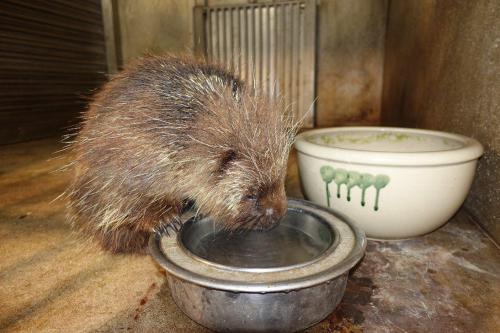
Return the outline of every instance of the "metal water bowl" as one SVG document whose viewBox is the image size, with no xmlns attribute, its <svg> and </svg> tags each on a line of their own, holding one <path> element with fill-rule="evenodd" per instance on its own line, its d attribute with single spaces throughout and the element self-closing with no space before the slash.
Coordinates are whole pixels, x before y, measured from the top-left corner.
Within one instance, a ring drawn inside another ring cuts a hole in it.
<svg viewBox="0 0 500 333">
<path fill-rule="evenodd" d="M 150 249 L 153 256 L 168 273 L 167 277 L 172 297 L 181 310 L 193 320 L 210 329 L 222 332 L 292 332 L 304 329 L 322 320 L 335 309 L 344 294 L 348 271 L 362 258 L 366 245 L 364 233 L 349 221 L 332 211 L 306 201 L 290 199 L 286 215 L 278 227 L 266 232 L 252 231 L 233 233 L 221 230 L 217 223 L 209 219 L 189 219 L 177 235 L 155 234 L 150 239 Z"/>
</svg>

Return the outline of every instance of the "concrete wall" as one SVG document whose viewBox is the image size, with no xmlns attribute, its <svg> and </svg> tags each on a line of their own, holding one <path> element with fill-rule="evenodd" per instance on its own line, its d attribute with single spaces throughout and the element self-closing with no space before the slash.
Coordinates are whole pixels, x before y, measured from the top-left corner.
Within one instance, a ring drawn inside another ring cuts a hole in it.
<svg viewBox="0 0 500 333">
<path fill-rule="evenodd" d="M 379 122 L 381 99 L 385 29 L 388 0 L 321 0 L 318 15 L 318 36 L 317 91 L 316 126 L 328 126 L 346 124 L 375 124 Z M 203 0 L 187 0 L 183 1 L 169 0 L 121 0 L 116 2 L 119 20 L 122 57 L 125 64 L 129 61 L 146 53 L 177 52 L 186 52 L 193 48 L 193 26 L 192 5 L 203 4 Z M 209 0 L 209 5 L 248 2 L 245 0 Z"/>
<path fill-rule="evenodd" d="M 346 125 L 351 124 L 364 125 L 375 124 L 379 123 L 382 89 L 384 54 L 384 46 L 388 0 L 322 0 L 318 14 L 319 23 L 318 30 L 317 101 L 316 126 Z"/>
<path fill-rule="evenodd" d="M 193 21 L 192 8 L 195 2 L 194 0 L 121 0 L 116 2 L 118 16 L 119 18 L 121 49 L 122 57 L 125 64 L 131 60 L 147 53 L 153 53 L 171 52 L 175 53 L 184 52 L 190 52 L 193 47 Z"/>
<path fill-rule="evenodd" d="M 405 0 L 391 2 L 388 21 L 383 95 L 382 122 L 386 124 L 436 129 L 460 133 L 477 138 L 486 147 L 486 153 L 480 162 L 472 190 L 465 205 L 476 218 L 496 239 L 500 240 L 500 47 L 500 2 L 492 0 L 470 1 Z"/>
</svg>

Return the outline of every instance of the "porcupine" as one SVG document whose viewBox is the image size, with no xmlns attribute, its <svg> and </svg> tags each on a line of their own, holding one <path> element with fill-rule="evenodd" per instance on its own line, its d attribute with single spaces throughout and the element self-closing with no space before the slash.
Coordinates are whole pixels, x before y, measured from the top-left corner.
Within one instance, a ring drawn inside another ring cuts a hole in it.
<svg viewBox="0 0 500 333">
<path fill-rule="evenodd" d="M 69 212 L 73 227 L 96 240 L 104 249 L 117 253 L 146 253 L 148 237 L 151 233 L 173 226 L 177 231 L 183 203 L 192 202 L 197 213 L 212 218 L 229 230 L 244 229 L 267 229 L 275 225 L 284 214 L 287 206 L 284 184 L 288 156 L 296 128 L 278 99 L 259 95 L 254 88 L 221 66 L 193 59 L 168 56 L 149 56 L 129 66 L 110 80 L 94 97 L 83 117 L 79 130 L 71 146 L 74 153 L 74 177 L 68 189 Z"/>
</svg>

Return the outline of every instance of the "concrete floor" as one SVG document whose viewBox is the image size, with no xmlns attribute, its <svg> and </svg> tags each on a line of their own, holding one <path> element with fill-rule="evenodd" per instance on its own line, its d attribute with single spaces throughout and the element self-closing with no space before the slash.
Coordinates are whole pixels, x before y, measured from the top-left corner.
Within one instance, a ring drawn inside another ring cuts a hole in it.
<svg viewBox="0 0 500 333">
<path fill-rule="evenodd" d="M 56 140 L 42 140 L 33 142 L 0 147 L 0 332 L 209 332 L 181 313 L 170 298 L 164 272 L 147 256 L 108 255 L 72 235 L 65 218 L 64 200 L 56 199 L 68 182 L 69 174 L 55 171 L 72 158 L 65 154 L 53 155 L 61 147 Z M 344 300 L 333 314 L 306 332 L 500 332 L 500 251 L 470 221 L 465 213 L 460 212 L 452 221 L 434 233 L 413 240 L 386 242 L 369 242 L 366 256 L 350 277 Z M 292 155 L 286 189 L 290 196 L 301 197 L 295 162 Z"/>
</svg>

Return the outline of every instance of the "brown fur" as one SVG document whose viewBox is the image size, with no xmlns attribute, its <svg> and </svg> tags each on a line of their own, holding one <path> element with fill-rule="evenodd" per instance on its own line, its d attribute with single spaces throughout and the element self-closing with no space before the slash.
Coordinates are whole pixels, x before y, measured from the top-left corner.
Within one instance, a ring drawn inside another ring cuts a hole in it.
<svg viewBox="0 0 500 333">
<path fill-rule="evenodd" d="M 142 59 L 116 76 L 98 92 L 85 115 L 81 128 L 72 145 L 76 158 L 74 162 L 75 176 L 67 192 L 70 200 L 70 216 L 75 227 L 100 242 L 103 248 L 115 252 L 145 252 L 148 236 L 152 231 L 159 230 L 178 220 L 183 201 L 192 201 L 199 213 L 212 217 L 229 229 L 270 227 L 282 216 L 286 208 L 284 181 L 288 154 L 295 130 L 278 101 L 257 94 L 234 75 L 218 66 L 192 60 L 165 56 Z"/>
</svg>

